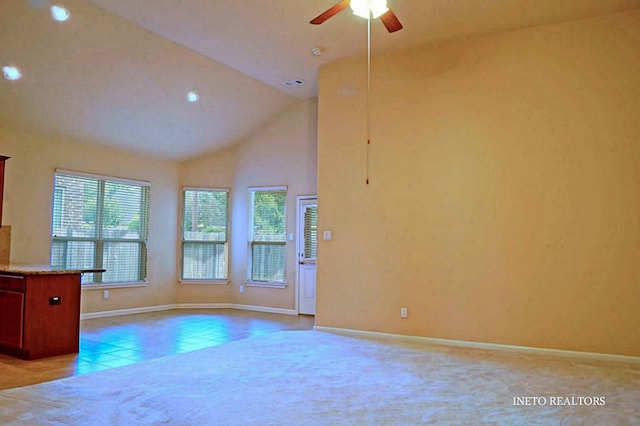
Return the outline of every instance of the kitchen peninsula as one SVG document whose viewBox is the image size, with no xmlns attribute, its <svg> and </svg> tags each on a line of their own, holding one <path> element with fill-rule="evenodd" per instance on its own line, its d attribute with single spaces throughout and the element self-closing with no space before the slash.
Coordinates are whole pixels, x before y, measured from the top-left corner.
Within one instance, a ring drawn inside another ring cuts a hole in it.
<svg viewBox="0 0 640 426">
<path fill-rule="evenodd" d="M 86 272 L 104 272 L 104 269 L 60 270 L 47 265 L 28 265 L 0 264 L 0 352 L 28 360 L 79 352 L 79 342 L 81 275 Z"/>
</svg>

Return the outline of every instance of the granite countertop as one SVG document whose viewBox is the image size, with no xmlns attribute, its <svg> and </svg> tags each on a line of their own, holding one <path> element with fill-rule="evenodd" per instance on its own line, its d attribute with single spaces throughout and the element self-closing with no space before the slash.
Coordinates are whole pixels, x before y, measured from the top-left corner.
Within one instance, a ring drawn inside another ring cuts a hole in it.
<svg viewBox="0 0 640 426">
<path fill-rule="evenodd" d="M 0 264 L 0 273 L 30 275 L 39 275 L 62 274 L 75 274 L 89 272 L 102 272 L 107 271 L 104 269 L 96 268 L 74 269 L 64 269 L 52 267 L 51 265 L 23 264 Z"/>
</svg>

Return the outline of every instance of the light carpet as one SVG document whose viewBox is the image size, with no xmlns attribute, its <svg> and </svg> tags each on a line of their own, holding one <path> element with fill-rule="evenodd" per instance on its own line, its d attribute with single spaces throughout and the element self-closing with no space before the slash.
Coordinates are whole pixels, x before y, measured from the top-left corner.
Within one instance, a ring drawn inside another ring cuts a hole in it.
<svg viewBox="0 0 640 426">
<path fill-rule="evenodd" d="M 604 362 L 441 346 L 412 341 L 358 338 L 316 331 L 286 331 L 256 337 L 188 353 L 151 360 L 137 364 L 0 392 L 0 425 L 125 425 L 148 424 L 193 425 L 334 425 L 493 424 L 507 425 L 562 424 L 627 425 L 640 424 L 640 371 L 637 364 Z M 537 405 L 520 405 L 513 397 L 538 397 Z M 586 397 L 604 397 L 604 405 L 594 405 Z M 557 405 L 579 402 L 583 405 Z"/>
</svg>

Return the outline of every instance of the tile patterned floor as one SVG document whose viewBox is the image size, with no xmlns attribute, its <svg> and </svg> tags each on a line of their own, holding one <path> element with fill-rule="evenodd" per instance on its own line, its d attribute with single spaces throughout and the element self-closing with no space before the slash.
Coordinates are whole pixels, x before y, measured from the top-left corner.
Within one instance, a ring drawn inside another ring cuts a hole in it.
<svg viewBox="0 0 640 426">
<path fill-rule="evenodd" d="M 80 353 L 29 361 L 25 361 L 0 354 L 0 389 L 8 389 L 121 366 L 169 355 L 187 352 L 268 333 L 287 330 L 311 330 L 315 319 L 310 316 L 294 316 L 226 309 L 210 310 L 174 310 L 86 320 L 81 321 Z"/>
</svg>

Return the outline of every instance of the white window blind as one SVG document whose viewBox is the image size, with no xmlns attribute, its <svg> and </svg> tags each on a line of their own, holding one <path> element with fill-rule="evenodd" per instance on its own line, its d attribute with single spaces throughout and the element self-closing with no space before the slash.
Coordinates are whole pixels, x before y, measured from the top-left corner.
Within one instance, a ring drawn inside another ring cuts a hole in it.
<svg viewBox="0 0 640 426">
<path fill-rule="evenodd" d="M 303 255 L 304 259 L 315 260 L 317 256 L 317 222 L 318 218 L 317 211 L 317 206 L 312 206 L 304 209 L 304 251 Z"/>
<path fill-rule="evenodd" d="M 226 280 L 228 275 L 228 190 L 198 189 L 184 188 L 183 193 L 182 251 L 182 280 Z"/>
<path fill-rule="evenodd" d="M 84 284 L 118 283 L 137 282 L 146 279 L 149 200 L 149 188 L 148 183 L 62 171 L 57 171 L 55 175 L 52 228 L 51 266 L 68 269 L 101 268 L 107 269 L 105 273 L 84 274 L 82 280 Z"/>
<path fill-rule="evenodd" d="M 278 188 L 268 189 L 251 189 L 251 219 L 249 236 L 250 254 L 250 281 L 269 283 L 285 283 L 286 233 L 286 189 Z"/>
</svg>

